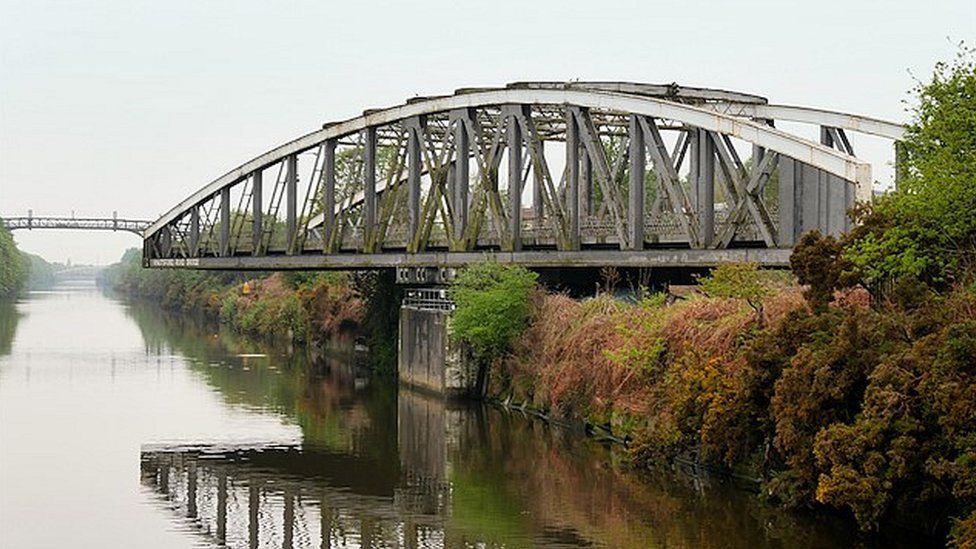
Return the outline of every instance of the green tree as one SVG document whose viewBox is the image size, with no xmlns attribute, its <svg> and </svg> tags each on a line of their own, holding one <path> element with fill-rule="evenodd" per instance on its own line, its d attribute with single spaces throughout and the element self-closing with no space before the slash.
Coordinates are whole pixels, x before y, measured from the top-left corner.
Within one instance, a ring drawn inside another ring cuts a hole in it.
<svg viewBox="0 0 976 549">
<path fill-rule="evenodd" d="M 757 263 L 734 263 L 721 265 L 712 270 L 709 276 L 697 278 L 700 288 L 707 296 L 740 299 L 744 300 L 756 313 L 757 323 L 763 325 L 763 300 L 773 293 Z"/>
<path fill-rule="evenodd" d="M 22 289 L 27 280 L 29 269 L 27 258 L 18 250 L 11 234 L 0 219 L 0 297 L 9 297 L 14 295 Z"/>
<path fill-rule="evenodd" d="M 843 245 L 833 235 L 824 235 L 815 230 L 804 234 L 796 246 L 790 258 L 790 265 L 800 284 L 807 286 L 804 292 L 804 296 L 809 304 L 815 309 L 820 310 L 824 308 L 832 301 L 834 292 L 841 284 L 843 264 L 840 258 L 843 251 Z"/>
<path fill-rule="evenodd" d="M 452 285 L 451 294 L 456 304 L 456 309 L 450 324 L 452 333 L 469 345 L 479 357 L 487 359 L 497 358 L 508 351 L 513 341 L 526 327 L 529 315 L 532 295 L 538 275 L 522 267 L 487 262 L 466 267 Z"/>
<path fill-rule="evenodd" d="M 949 286 L 967 268 L 972 266 L 976 249 L 976 57 L 973 49 L 963 47 L 954 62 L 937 64 L 931 82 L 918 84 L 914 92 L 916 102 L 903 144 L 904 158 L 899 168 L 906 175 L 897 190 L 877 201 L 871 210 L 861 217 L 859 225 L 852 233 L 844 254 L 863 283 L 874 290 L 891 279 L 914 278 L 935 288 Z"/>
</svg>

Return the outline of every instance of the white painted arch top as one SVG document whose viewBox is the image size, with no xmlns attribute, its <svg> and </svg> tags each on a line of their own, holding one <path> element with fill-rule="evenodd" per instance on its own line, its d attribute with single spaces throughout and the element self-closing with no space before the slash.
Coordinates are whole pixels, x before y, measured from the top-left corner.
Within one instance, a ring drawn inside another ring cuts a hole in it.
<svg viewBox="0 0 976 549">
<path fill-rule="evenodd" d="M 235 168 L 202 188 L 181 202 L 153 223 L 143 234 L 147 238 L 196 205 L 215 195 L 224 187 L 233 185 L 253 172 L 279 162 L 285 157 L 311 149 L 330 139 L 334 139 L 361 131 L 366 128 L 386 125 L 403 119 L 445 112 L 455 109 L 486 107 L 510 104 L 533 105 L 561 105 L 606 110 L 667 119 L 738 138 L 803 162 L 856 184 L 858 199 L 870 197 L 871 181 L 871 165 L 837 150 L 742 117 L 747 116 L 766 117 L 751 111 L 734 114 L 719 113 L 714 106 L 703 108 L 652 97 L 588 90 L 518 89 L 491 89 L 449 96 L 437 97 L 370 112 L 355 118 L 329 125 L 279 146 Z M 763 105 L 733 105 L 727 109 L 766 108 L 765 115 L 781 114 L 786 119 L 803 116 L 806 120 L 823 120 L 817 123 L 849 128 L 838 123 L 856 119 L 874 120 L 812 109 Z M 818 112 L 833 115 L 817 117 Z"/>
</svg>

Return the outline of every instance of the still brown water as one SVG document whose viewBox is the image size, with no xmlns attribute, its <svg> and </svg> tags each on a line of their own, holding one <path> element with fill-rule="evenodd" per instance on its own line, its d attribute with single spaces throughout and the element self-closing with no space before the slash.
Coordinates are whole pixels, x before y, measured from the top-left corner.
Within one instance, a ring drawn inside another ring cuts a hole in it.
<svg viewBox="0 0 976 549">
<path fill-rule="evenodd" d="M 847 547 L 858 541 L 837 521 L 794 515 L 761 507 L 753 494 L 722 482 L 697 480 L 677 472 L 647 476 L 628 471 L 612 451 L 573 432 L 494 408 L 454 406 L 369 379 L 364 362 L 348 349 L 312 359 L 300 352 L 272 352 L 145 305 L 132 305 L 103 295 L 90 283 L 76 283 L 33 293 L 15 303 L 0 303 L 0 547 L 447 547 Z"/>
</svg>

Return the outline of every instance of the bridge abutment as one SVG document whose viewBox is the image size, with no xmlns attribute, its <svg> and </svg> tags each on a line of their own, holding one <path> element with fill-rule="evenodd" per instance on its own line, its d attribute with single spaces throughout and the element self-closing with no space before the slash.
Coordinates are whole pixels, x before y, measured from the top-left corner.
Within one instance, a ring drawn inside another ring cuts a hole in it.
<svg viewBox="0 0 976 549">
<path fill-rule="evenodd" d="M 483 393 L 485 374 L 451 335 L 448 326 L 453 304 L 447 297 L 447 290 L 439 288 L 408 289 L 399 311 L 398 376 L 402 384 L 432 394 L 452 399 L 481 397 Z"/>
</svg>

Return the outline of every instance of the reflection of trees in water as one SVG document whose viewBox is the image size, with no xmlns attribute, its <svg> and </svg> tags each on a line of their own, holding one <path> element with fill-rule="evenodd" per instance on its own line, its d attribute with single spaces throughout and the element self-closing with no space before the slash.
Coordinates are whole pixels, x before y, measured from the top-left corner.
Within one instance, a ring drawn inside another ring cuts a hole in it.
<svg viewBox="0 0 976 549">
<path fill-rule="evenodd" d="M 304 348 L 286 349 L 240 337 L 214 323 L 187 316 L 169 314 L 156 307 L 139 303 L 128 306 L 127 311 L 140 327 L 148 353 L 158 356 L 178 354 L 186 357 L 190 369 L 215 390 L 227 404 L 273 411 L 289 418 L 302 429 L 304 445 L 326 447 L 338 450 L 370 454 L 395 453 L 396 403 L 393 383 L 367 379 L 367 367 L 356 359 L 351 340 L 338 341 L 336 347 L 325 351 Z"/>
<path fill-rule="evenodd" d="M 753 494 L 675 474 L 644 478 L 608 461 L 608 453 L 575 433 L 488 408 L 448 407 L 441 400 L 403 391 L 399 392 L 397 446 L 391 453 L 366 455 L 320 447 L 220 448 L 145 448 L 142 455 L 143 480 L 198 532 L 233 546 L 319 547 L 323 530 L 332 544 L 403 546 L 561 547 L 594 545 L 604 547 L 814 547 L 846 545 L 851 539 L 828 523 L 817 525 L 811 519 L 759 507 Z"/>
<path fill-rule="evenodd" d="M 0 356 L 6 355 L 11 352 L 12 345 L 20 315 L 16 308 L 15 301 L 0 299 Z"/>
<path fill-rule="evenodd" d="M 518 501 L 524 508 L 523 521 L 531 531 L 533 545 L 579 545 L 594 544 L 613 547 L 761 547 L 766 546 L 817 547 L 849 545 L 851 533 L 831 521 L 823 522 L 759 506 L 756 495 L 724 483 L 697 479 L 677 471 L 640 475 L 614 463 L 614 455 L 577 433 L 489 408 L 484 422 L 465 422 L 457 451 L 449 458 L 453 465 L 452 487 L 454 494 L 452 524 L 458 527 L 465 542 L 476 538 L 468 534 L 484 528 L 478 506 L 489 500 L 483 497 L 464 502 L 467 490 L 476 494 L 486 486 L 498 486 L 507 499 L 506 506 Z M 495 506 L 503 507 L 500 496 Z M 458 508 L 463 502 L 471 509 Z M 501 531 L 499 541 L 506 541 Z"/>
<path fill-rule="evenodd" d="M 246 449 L 184 448 L 145 449 L 142 456 L 143 481 L 171 503 L 194 530 L 234 546 L 318 547 L 323 529 L 332 541 L 373 540 L 379 545 L 407 540 L 406 545 L 561 546 L 593 545 L 620 547 L 832 546 L 851 541 L 828 524 L 818 526 L 809 519 L 759 507 L 754 496 L 721 484 L 711 485 L 674 473 L 643 478 L 613 463 L 614 456 L 577 433 L 490 408 L 446 406 L 443 401 L 366 379 L 361 369 L 346 355 L 311 356 L 297 352 L 284 354 L 187 319 L 136 306 L 129 310 L 143 332 L 148 352 L 161 356 L 176 353 L 186 356 L 192 369 L 228 403 L 275 411 L 298 423 L 304 435 L 302 447 Z M 249 353 L 267 353 L 267 357 L 240 357 Z"/>
</svg>

